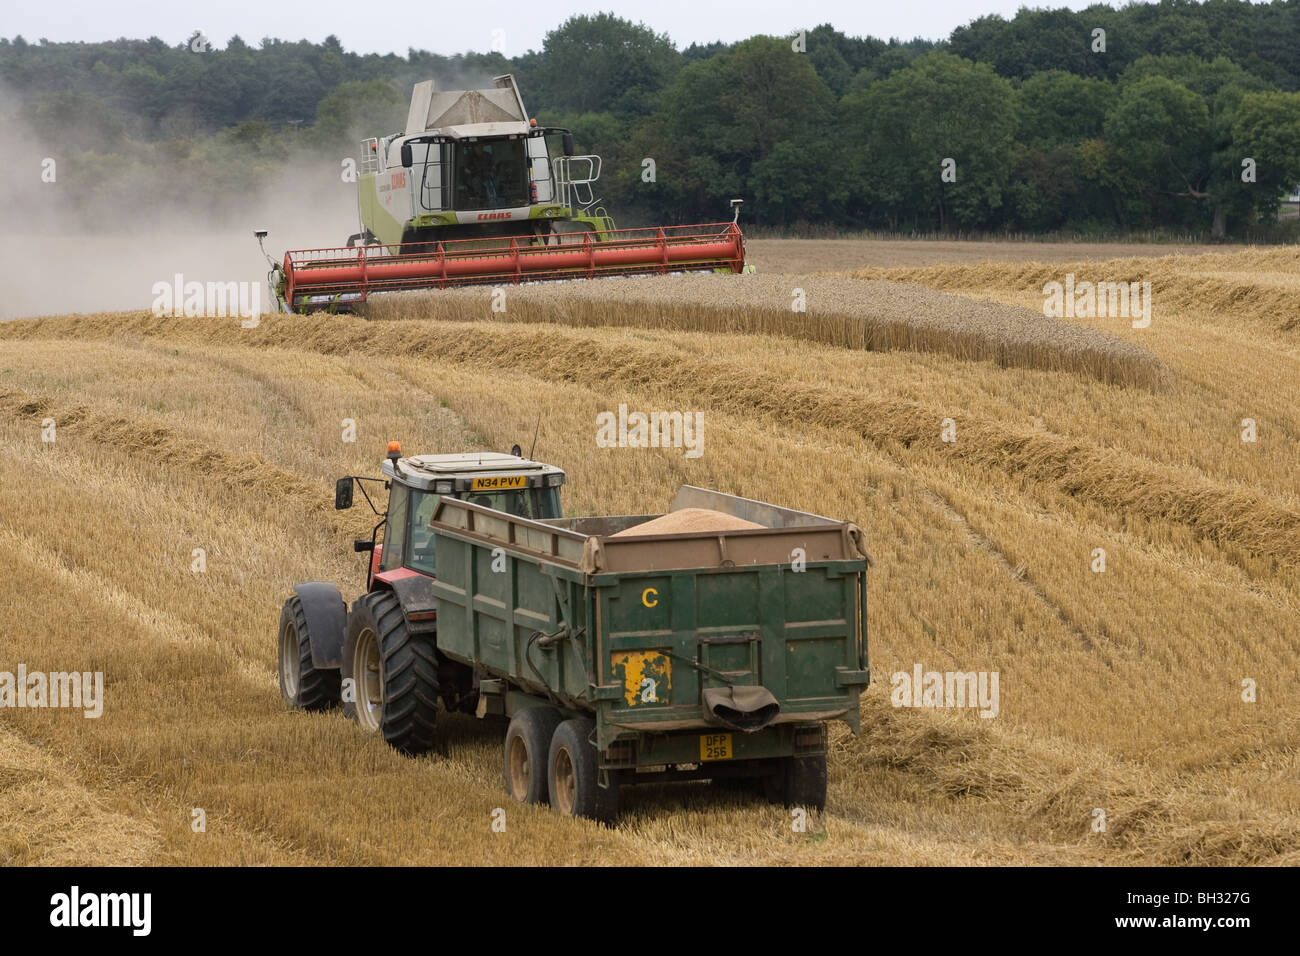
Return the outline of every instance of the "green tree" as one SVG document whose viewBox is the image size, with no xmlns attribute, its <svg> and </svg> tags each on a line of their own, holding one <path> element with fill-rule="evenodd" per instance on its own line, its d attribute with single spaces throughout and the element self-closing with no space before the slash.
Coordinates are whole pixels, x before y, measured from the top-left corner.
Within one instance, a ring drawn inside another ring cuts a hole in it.
<svg viewBox="0 0 1300 956">
<path fill-rule="evenodd" d="M 851 158 L 849 167 L 859 201 L 894 227 L 906 216 L 923 217 L 945 229 L 953 222 L 969 228 L 993 223 L 1001 207 L 1013 164 L 1011 152 L 1017 120 L 1015 93 L 1010 83 L 984 64 L 977 64 L 938 50 L 916 60 L 911 66 L 846 98 L 841 105 L 845 137 Z M 940 177 L 947 159 L 955 162 L 956 182 L 946 182 Z"/>
<path fill-rule="evenodd" d="M 669 83 L 681 64 L 681 56 L 668 36 L 604 12 L 593 16 L 574 16 L 544 38 L 543 53 L 534 78 L 541 88 L 528 94 L 536 98 L 540 108 L 554 111 L 583 113 L 605 111 L 641 115 L 653 112 L 658 92 Z"/>
<path fill-rule="evenodd" d="M 81 90 L 68 90 L 44 94 L 28 104 L 23 111 L 25 119 L 48 148 L 69 146 L 103 153 L 118 150 L 126 144 L 126 125 L 120 115 L 98 96 Z"/>
<path fill-rule="evenodd" d="M 1209 111 L 1204 99 L 1184 86 L 1162 76 L 1148 76 L 1127 86 L 1105 122 L 1105 138 L 1114 146 L 1114 181 L 1125 197 L 1124 211 L 1132 217 L 1188 221 L 1188 203 L 1197 204 L 1211 197 L 1207 190 L 1212 167 Z"/>
<path fill-rule="evenodd" d="M 1252 196 L 1254 209 L 1266 218 L 1276 218 L 1280 196 L 1300 183 L 1300 93 L 1258 92 L 1246 94 L 1242 97 L 1232 125 L 1232 139 L 1235 158 L 1255 160 L 1256 182 L 1252 185 L 1241 184 Z"/>
<path fill-rule="evenodd" d="M 886 43 L 874 38 L 848 37 L 828 23 L 822 24 L 807 32 L 805 39 L 808 56 L 818 74 L 837 96 L 842 96 L 850 89 L 854 76 L 862 70 L 870 67 L 874 61 L 887 47 Z"/>
<path fill-rule="evenodd" d="M 1057 70 L 1034 74 L 1020 85 L 1018 100 L 1018 141 L 1028 146 L 1050 149 L 1065 144 L 1075 144 L 1101 135 L 1106 115 L 1117 99 L 1118 92 L 1114 84 L 1099 79 L 1083 77 Z"/>
<path fill-rule="evenodd" d="M 833 215 L 832 197 L 839 184 L 827 173 L 838 148 L 833 125 L 835 98 L 805 55 L 793 52 L 787 38 L 755 37 L 737 44 L 731 52 L 685 66 L 665 95 L 657 150 L 645 154 L 657 160 L 659 183 L 656 198 L 690 209 L 692 217 L 715 217 L 730 197 L 753 195 L 756 201 L 749 213 L 754 218 L 783 221 L 797 210 L 808 219 Z M 792 144 L 780 153 L 791 161 L 778 168 L 770 162 L 762 167 L 763 198 L 759 198 L 749 187 L 750 171 L 783 143 Z M 799 197 L 814 197 L 814 205 L 807 207 Z"/>
<path fill-rule="evenodd" d="M 1181 130 L 1181 146 L 1170 139 L 1171 157 L 1153 169 L 1149 164 L 1153 144 L 1130 144 L 1114 139 L 1121 171 L 1131 176 L 1138 170 L 1150 201 L 1144 216 L 1158 219 L 1165 215 L 1169 195 L 1182 200 L 1181 207 L 1171 213 L 1186 222 L 1189 207 L 1192 221 L 1208 221 L 1214 238 L 1226 237 L 1231 222 L 1251 219 L 1258 214 L 1260 201 L 1270 202 L 1276 199 L 1241 181 L 1243 152 L 1233 132 L 1240 105 L 1248 94 L 1265 90 L 1268 84 L 1221 56 L 1209 61 L 1192 55 L 1144 56 L 1133 63 L 1120 78 L 1122 108 L 1110 133 L 1140 138 L 1142 129 L 1132 121 L 1155 123 L 1149 136 L 1160 137 L 1186 119 L 1197 124 L 1190 130 Z M 1189 95 L 1200 100 L 1201 107 L 1183 106 Z M 1149 95 L 1155 95 L 1151 102 L 1140 102 Z"/>
<path fill-rule="evenodd" d="M 390 82 L 382 80 L 348 82 L 339 85 L 317 105 L 315 122 L 312 131 L 312 139 L 322 147 L 339 148 L 351 148 L 362 139 L 374 136 L 381 136 L 404 130 L 408 104 Z"/>
<path fill-rule="evenodd" d="M 1120 86 L 1126 86 L 1149 76 L 1164 76 L 1208 99 L 1213 97 L 1225 87 L 1236 86 L 1246 90 L 1268 90 L 1267 82 L 1249 73 L 1227 58 L 1219 55 L 1211 60 L 1191 55 L 1149 55 L 1138 58 L 1119 77 Z"/>
</svg>

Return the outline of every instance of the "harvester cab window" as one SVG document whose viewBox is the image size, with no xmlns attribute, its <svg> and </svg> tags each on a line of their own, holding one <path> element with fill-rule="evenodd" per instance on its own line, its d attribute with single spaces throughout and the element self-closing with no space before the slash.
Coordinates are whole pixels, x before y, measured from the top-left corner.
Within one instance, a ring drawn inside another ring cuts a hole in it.
<svg viewBox="0 0 1300 956">
<path fill-rule="evenodd" d="M 443 198 L 445 194 L 445 166 L 443 162 L 443 147 L 435 143 L 413 143 L 412 148 L 412 172 L 418 171 L 420 185 L 419 200 L 421 207 L 426 210 L 439 211 L 443 209 Z"/>
<path fill-rule="evenodd" d="M 482 142 L 459 143 L 455 145 L 455 209 L 462 210 L 508 208 L 528 205 L 530 201 L 528 173 L 527 141 L 523 139 Z"/>
<path fill-rule="evenodd" d="M 406 540 L 409 488 L 397 482 L 393 482 L 391 490 L 384 533 L 383 548 L 378 570 L 384 571 L 391 570 L 402 566 Z"/>
<path fill-rule="evenodd" d="M 534 137 L 526 141 L 530 144 L 527 148 L 530 165 L 530 179 L 537 189 L 537 201 L 545 203 L 555 201 L 552 167 L 546 137 Z"/>
</svg>

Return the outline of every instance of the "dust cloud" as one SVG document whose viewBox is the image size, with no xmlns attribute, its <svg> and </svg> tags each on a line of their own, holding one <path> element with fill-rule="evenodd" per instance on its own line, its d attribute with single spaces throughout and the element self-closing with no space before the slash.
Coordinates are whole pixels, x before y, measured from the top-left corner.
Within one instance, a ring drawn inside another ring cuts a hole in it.
<svg viewBox="0 0 1300 956">
<path fill-rule="evenodd" d="M 254 238 L 253 229 L 267 228 L 266 252 L 279 262 L 287 249 L 341 246 L 357 230 L 356 183 L 343 180 L 342 156 L 300 153 L 281 165 L 255 188 L 185 180 L 185 166 L 159 173 L 157 167 L 138 162 L 123 170 L 121 158 L 66 144 L 44 142 L 22 122 L 16 98 L 0 92 L 0 234 L 0 319 L 70 313 L 149 309 L 154 301 L 153 286 L 182 274 L 186 282 L 253 282 L 262 284 L 262 311 L 271 311 L 274 301 L 264 286 L 269 267 Z M 232 152 L 229 158 L 230 168 L 251 159 Z"/>
<path fill-rule="evenodd" d="M 275 301 L 265 286 L 269 266 L 252 233 L 267 228 L 266 253 L 279 262 L 287 249 L 341 246 L 359 229 L 355 182 L 344 181 L 342 159 L 359 155 L 359 138 L 398 130 L 365 129 L 343 154 L 322 155 L 298 148 L 253 190 L 241 185 L 240 166 L 267 160 L 232 148 L 216 167 L 199 162 L 158 165 L 158 157 L 171 148 L 184 155 L 190 146 L 135 142 L 101 144 L 77 130 L 44 139 L 23 119 L 22 97 L 0 85 L 0 319 L 151 308 L 155 282 L 173 284 L 178 273 L 188 282 L 260 282 L 262 311 L 272 311 Z M 492 87 L 492 72 L 467 67 L 435 69 L 433 79 L 440 90 Z M 408 100 L 413 82 L 430 77 L 413 73 L 396 81 Z"/>
</svg>

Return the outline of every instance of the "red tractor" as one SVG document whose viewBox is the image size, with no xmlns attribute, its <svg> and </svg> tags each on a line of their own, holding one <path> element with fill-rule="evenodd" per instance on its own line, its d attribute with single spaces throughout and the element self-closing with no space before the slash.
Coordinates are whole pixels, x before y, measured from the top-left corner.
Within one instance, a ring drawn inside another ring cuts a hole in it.
<svg viewBox="0 0 1300 956">
<path fill-rule="evenodd" d="M 348 476 L 336 482 L 335 509 L 351 508 L 356 487 L 379 518 L 369 538 L 354 541 L 355 551 L 372 553 L 365 592 L 348 609 L 336 584 L 325 582 L 299 583 L 283 606 L 279 632 L 280 693 L 290 707 L 319 711 L 342 703 L 345 714 L 367 730 L 382 732 L 388 743 L 403 753 L 420 754 L 433 748 L 438 698 L 448 710 L 474 711 L 478 695 L 478 677 L 468 665 L 442 657 L 436 649 L 436 603 L 431 585 L 434 574 L 434 540 L 427 523 L 440 497 L 449 496 L 520 517 L 535 519 L 562 518 L 559 490 L 566 477 L 561 469 L 523 458 L 517 446 L 508 454 L 490 452 L 403 457 L 399 443 L 391 442 L 380 478 Z M 382 512 L 367 489 L 366 483 L 381 485 L 389 497 Z"/>
</svg>

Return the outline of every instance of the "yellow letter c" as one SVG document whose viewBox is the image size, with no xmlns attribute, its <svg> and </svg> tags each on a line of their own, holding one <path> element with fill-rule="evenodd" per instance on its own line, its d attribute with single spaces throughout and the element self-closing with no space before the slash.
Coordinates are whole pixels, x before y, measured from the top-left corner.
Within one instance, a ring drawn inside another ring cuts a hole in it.
<svg viewBox="0 0 1300 956">
<path fill-rule="evenodd" d="M 648 608 L 656 606 L 658 605 L 657 597 L 658 591 L 653 588 L 647 588 L 643 593 L 642 597 L 643 603 Z M 656 596 L 656 600 L 651 601 L 650 598 L 651 594 Z"/>
</svg>

